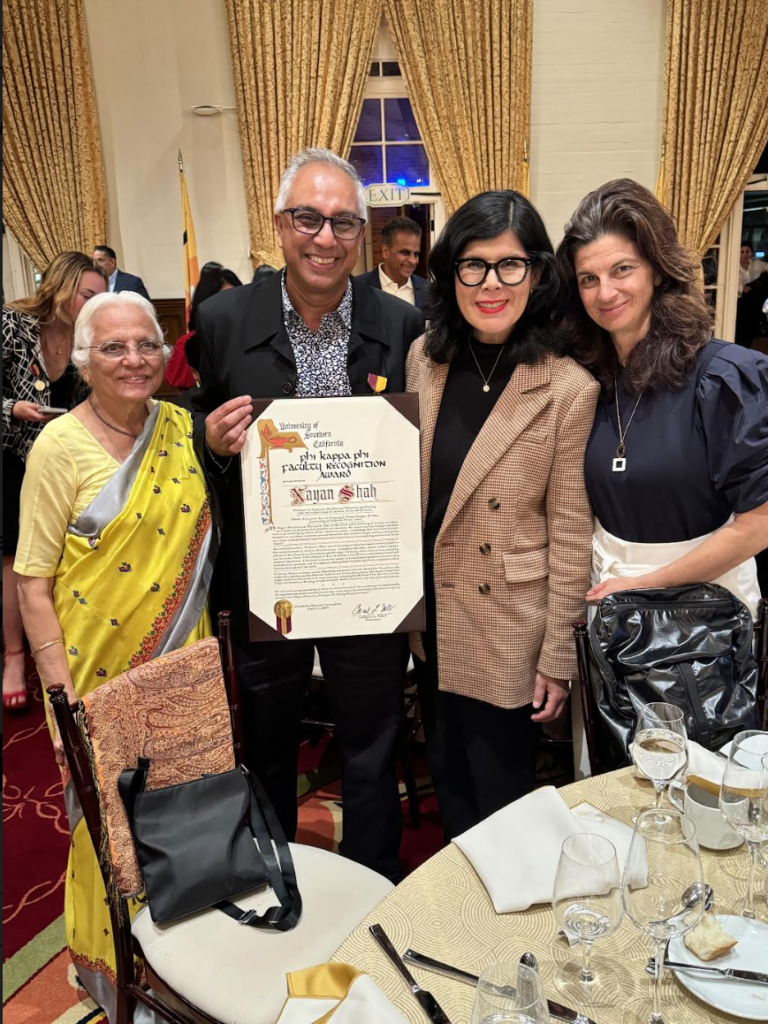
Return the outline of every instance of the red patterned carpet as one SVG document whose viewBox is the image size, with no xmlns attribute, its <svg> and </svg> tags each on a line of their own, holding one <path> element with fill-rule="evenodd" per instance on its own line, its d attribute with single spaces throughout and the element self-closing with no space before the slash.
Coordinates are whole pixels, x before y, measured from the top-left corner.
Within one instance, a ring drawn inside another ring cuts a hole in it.
<svg viewBox="0 0 768 1024">
<path fill-rule="evenodd" d="M 59 773 L 54 761 L 50 737 L 45 723 L 39 682 L 35 674 L 30 686 L 32 707 L 25 715 L 4 715 L 3 748 L 3 900 L 4 960 L 8 960 L 62 913 L 64 876 L 69 836 Z"/>
<path fill-rule="evenodd" d="M 78 985 L 75 971 L 64 948 L 63 899 L 68 833 L 60 780 L 44 718 L 42 696 L 37 676 L 31 675 L 31 707 L 25 715 L 4 715 L 3 833 L 3 922 L 4 926 L 3 1013 L 6 1024 L 98 1024 L 103 1016 Z M 338 769 L 332 746 L 326 737 L 315 747 L 305 743 L 301 749 L 299 786 L 300 800 L 298 841 L 332 850 L 337 847 L 341 829 Z M 422 825 L 418 831 L 411 830 L 404 799 L 404 830 L 401 856 L 405 872 L 411 871 L 440 848 L 441 834 L 436 805 L 426 778 L 420 778 Z M 417 775 L 426 776 L 423 764 L 417 766 Z"/>
</svg>

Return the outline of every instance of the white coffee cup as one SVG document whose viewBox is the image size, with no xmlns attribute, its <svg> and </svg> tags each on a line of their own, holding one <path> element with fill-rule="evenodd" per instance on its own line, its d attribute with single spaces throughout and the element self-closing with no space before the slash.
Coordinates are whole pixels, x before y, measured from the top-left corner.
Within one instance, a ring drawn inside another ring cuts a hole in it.
<svg viewBox="0 0 768 1024">
<path fill-rule="evenodd" d="M 744 840 L 726 821 L 719 809 L 718 796 L 694 782 L 683 783 L 679 781 L 671 781 L 668 791 L 670 801 L 677 809 L 682 811 L 695 824 L 698 841 L 702 847 L 715 850 L 731 850 L 742 844 Z M 681 800 L 679 794 L 684 794 Z"/>
</svg>

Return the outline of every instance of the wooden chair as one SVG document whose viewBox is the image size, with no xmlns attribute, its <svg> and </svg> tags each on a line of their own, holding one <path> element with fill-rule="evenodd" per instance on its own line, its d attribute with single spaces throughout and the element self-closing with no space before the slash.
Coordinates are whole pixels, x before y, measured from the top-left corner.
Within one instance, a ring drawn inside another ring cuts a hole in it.
<svg viewBox="0 0 768 1024">
<path fill-rule="evenodd" d="M 589 635 L 588 626 L 584 620 L 573 624 L 573 632 L 577 655 L 578 673 L 583 717 L 591 774 L 597 776 L 608 769 L 602 764 L 597 736 L 597 714 L 590 674 Z M 758 666 L 757 707 L 762 729 L 768 729 L 768 706 L 766 702 L 768 691 L 768 600 L 762 599 L 759 604 L 757 620 L 754 624 L 754 651 Z"/>
<path fill-rule="evenodd" d="M 214 908 L 166 925 L 156 925 L 145 905 L 129 920 L 128 899 L 141 891 L 141 880 L 126 816 L 115 785 L 121 769 L 134 766 L 139 755 L 151 757 L 149 788 L 185 781 L 207 772 L 228 770 L 242 760 L 243 738 L 237 677 L 227 612 L 219 615 L 220 641 L 210 638 L 133 669 L 100 686 L 71 709 L 62 686 L 48 687 L 74 786 L 95 851 L 107 850 L 100 862 L 107 893 L 116 957 L 116 1011 L 110 1024 L 129 1024 L 139 1002 L 171 1024 L 273 1024 L 287 995 L 285 973 L 328 960 L 340 943 L 393 887 L 389 881 L 368 869 L 323 849 L 290 844 L 303 901 L 303 916 L 295 930 L 283 933 L 243 926 Z M 268 886 L 236 900 L 241 907 L 261 911 L 276 902 Z M 144 961 L 144 981 L 140 980 L 134 957 Z"/>
</svg>

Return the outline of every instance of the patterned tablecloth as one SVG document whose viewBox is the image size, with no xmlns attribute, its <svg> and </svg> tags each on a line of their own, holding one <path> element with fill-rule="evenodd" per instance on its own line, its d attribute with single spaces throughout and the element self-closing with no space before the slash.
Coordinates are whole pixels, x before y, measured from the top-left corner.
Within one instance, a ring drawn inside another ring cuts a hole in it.
<svg viewBox="0 0 768 1024">
<path fill-rule="evenodd" d="M 558 963 L 581 953 L 555 937 L 556 925 L 550 905 L 537 905 L 526 912 L 498 915 L 475 871 L 453 843 L 426 862 L 398 886 L 341 945 L 332 959 L 349 963 L 369 973 L 410 1022 L 421 1024 L 428 1019 L 367 931 L 369 924 L 379 921 L 400 953 L 408 947 L 477 974 L 495 960 L 516 962 L 526 949 L 536 954 L 549 998 L 559 999 L 551 977 Z M 619 975 L 622 992 L 618 1006 L 584 1010 L 599 1024 L 619 1024 L 623 1008 L 630 999 L 650 994 L 652 981 L 643 968 L 653 949 L 650 940 L 625 918 L 618 932 L 595 946 L 595 956 L 608 960 Z M 571 808 L 585 801 L 630 825 L 637 810 L 652 803 L 652 787 L 634 778 L 632 767 L 565 786 L 560 793 Z M 702 851 L 704 878 L 715 888 L 715 911 L 734 914 L 746 894 L 747 852 L 741 847 L 729 852 Z M 417 982 L 433 993 L 454 1024 L 465 1024 L 470 1020 L 474 988 L 417 968 L 411 968 Z M 662 987 L 665 1007 L 670 1011 L 667 1019 L 682 1024 L 738 1020 L 701 1003 L 668 972 Z"/>
</svg>

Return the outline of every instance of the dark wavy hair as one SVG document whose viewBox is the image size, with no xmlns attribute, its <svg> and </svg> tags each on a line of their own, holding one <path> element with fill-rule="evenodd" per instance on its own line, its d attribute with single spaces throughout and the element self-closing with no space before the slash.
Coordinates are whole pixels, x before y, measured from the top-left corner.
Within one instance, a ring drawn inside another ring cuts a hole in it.
<svg viewBox="0 0 768 1024">
<path fill-rule="evenodd" d="M 633 180 L 619 179 L 609 182 L 585 196 L 565 228 L 565 235 L 557 250 L 557 265 L 567 291 L 567 307 L 563 327 L 568 339 L 570 353 L 597 378 L 606 394 L 613 394 L 615 376 L 619 367 L 618 358 L 609 334 L 588 316 L 579 293 L 575 265 L 578 249 L 606 235 L 615 234 L 633 242 L 661 282 L 655 289 L 651 305 L 650 331 L 632 350 L 624 370 L 626 390 L 636 394 L 661 389 L 681 389 L 696 364 L 699 350 L 712 338 L 713 315 L 699 285 L 701 261 L 680 243 L 672 217 L 650 191 Z"/>
<path fill-rule="evenodd" d="M 450 217 L 429 255 L 430 279 L 425 314 L 429 322 L 424 350 L 435 362 L 446 363 L 469 342 L 471 328 L 460 312 L 456 296 L 455 262 L 471 242 L 492 239 L 511 228 L 534 263 L 531 272 L 539 275 L 524 312 L 514 328 L 513 343 L 508 350 L 513 363 L 535 363 L 548 351 L 557 347 L 556 338 L 550 329 L 556 320 L 559 307 L 560 286 L 552 245 L 541 217 L 527 198 L 511 189 L 480 193 L 466 202 Z"/>
<path fill-rule="evenodd" d="M 220 291 L 225 284 L 235 287 L 242 286 L 242 282 L 234 272 L 223 267 L 215 262 L 205 264 L 201 271 L 198 283 L 194 292 L 188 322 L 188 328 L 190 332 L 195 330 L 196 314 L 200 304 L 208 298 Z"/>
</svg>

